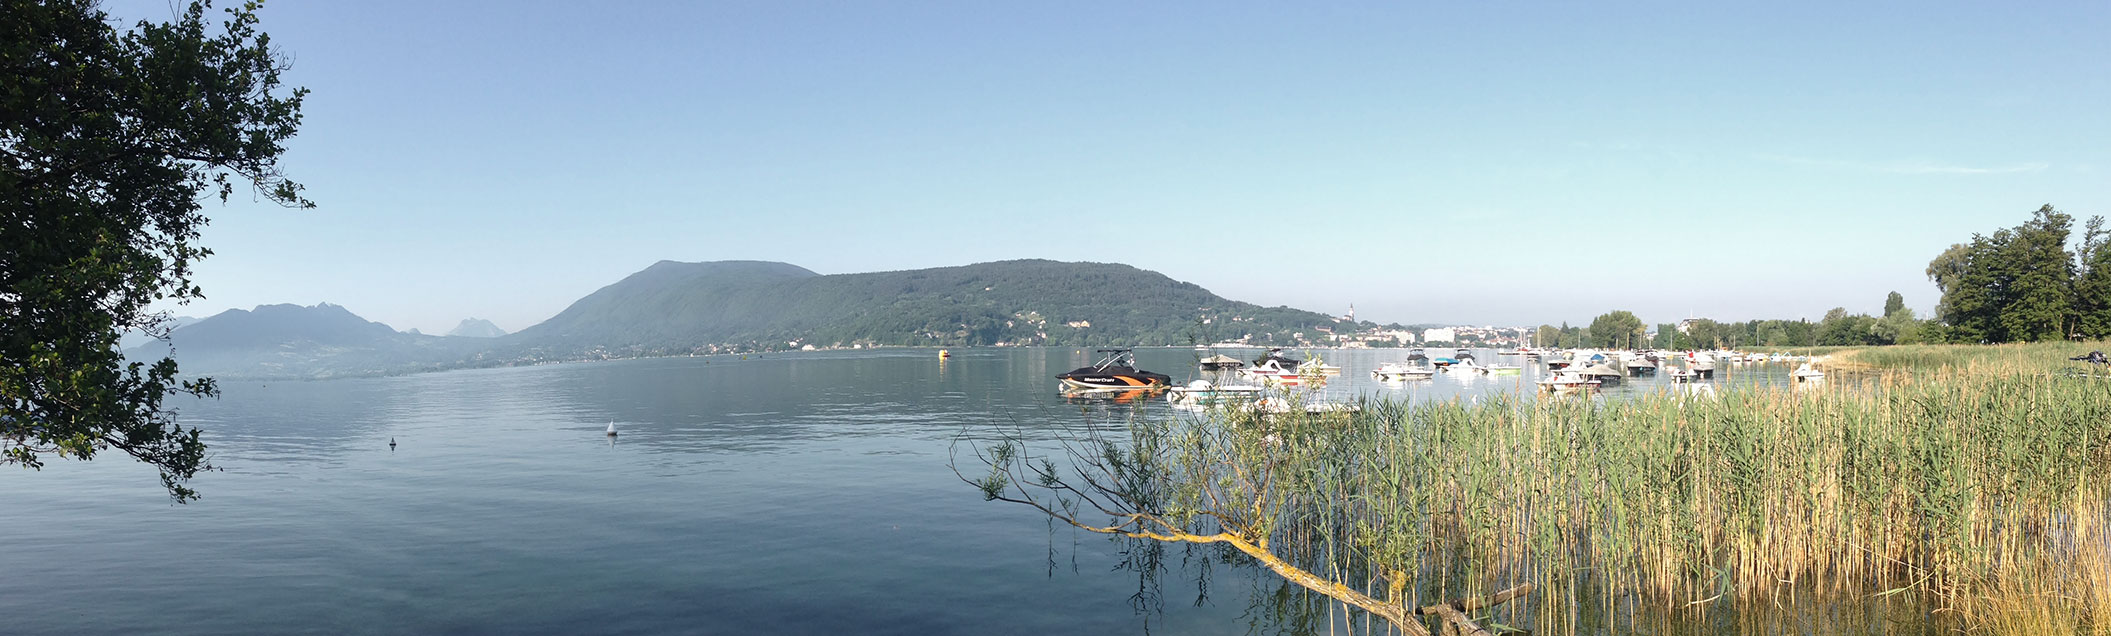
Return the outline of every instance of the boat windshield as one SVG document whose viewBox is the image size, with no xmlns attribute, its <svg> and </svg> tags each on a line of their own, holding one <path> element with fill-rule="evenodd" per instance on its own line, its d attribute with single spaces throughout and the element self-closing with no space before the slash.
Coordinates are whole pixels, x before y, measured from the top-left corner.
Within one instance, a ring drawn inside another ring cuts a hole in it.
<svg viewBox="0 0 2111 636">
<path fill-rule="evenodd" d="M 1134 367 L 1134 357 L 1132 349 L 1101 349 L 1096 351 L 1104 356 L 1093 366 L 1098 369 L 1106 369 L 1116 367 Z"/>
</svg>

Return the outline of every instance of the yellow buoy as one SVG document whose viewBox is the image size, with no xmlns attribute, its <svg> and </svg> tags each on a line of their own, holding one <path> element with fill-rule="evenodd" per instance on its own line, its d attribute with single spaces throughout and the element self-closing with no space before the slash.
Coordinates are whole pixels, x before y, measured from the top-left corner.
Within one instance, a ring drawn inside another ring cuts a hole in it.
<svg viewBox="0 0 2111 636">
<path fill-rule="evenodd" d="M 939 353 L 939 357 L 943 359 L 944 358 L 949 358 L 950 354 L 948 350 L 942 349 Z"/>
</svg>

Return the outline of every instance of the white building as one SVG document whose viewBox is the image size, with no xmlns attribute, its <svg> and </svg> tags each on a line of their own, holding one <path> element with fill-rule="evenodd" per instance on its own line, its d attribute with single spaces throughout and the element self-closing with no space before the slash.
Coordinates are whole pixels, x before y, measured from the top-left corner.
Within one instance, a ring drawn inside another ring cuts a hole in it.
<svg viewBox="0 0 2111 636">
<path fill-rule="evenodd" d="M 1432 328 L 1424 331 L 1422 337 L 1423 342 L 1456 342 L 1456 332 L 1454 328 Z"/>
</svg>

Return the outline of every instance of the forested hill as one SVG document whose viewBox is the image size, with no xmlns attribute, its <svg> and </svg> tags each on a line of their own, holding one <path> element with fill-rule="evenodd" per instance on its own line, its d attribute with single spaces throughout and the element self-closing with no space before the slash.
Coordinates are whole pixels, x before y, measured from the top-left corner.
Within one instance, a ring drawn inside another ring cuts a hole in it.
<svg viewBox="0 0 2111 636">
<path fill-rule="evenodd" d="M 695 263 L 661 262 L 579 300 L 556 317 L 505 338 L 508 344 L 548 356 L 565 357 L 593 350 L 626 355 L 864 345 L 1162 345 L 1249 338 L 1257 344 L 1288 343 L 1294 331 L 1318 338 L 1315 328 L 1336 324 L 1330 316 L 1283 307 L 1269 308 L 1224 299 L 1196 285 L 1122 264 L 1017 260 L 930 269 L 823 276 L 789 264 L 746 261 Z"/>
</svg>

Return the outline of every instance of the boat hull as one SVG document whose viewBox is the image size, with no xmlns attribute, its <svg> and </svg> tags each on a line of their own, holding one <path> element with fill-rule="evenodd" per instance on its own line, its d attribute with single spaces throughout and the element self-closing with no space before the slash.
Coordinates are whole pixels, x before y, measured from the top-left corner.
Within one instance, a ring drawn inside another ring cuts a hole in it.
<svg viewBox="0 0 2111 636">
<path fill-rule="evenodd" d="M 1129 390 L 1167 387 L 1169 383 L 1167 378 L 1129 375 L 1067 375 L 1058 378 L 1064 388 L 1072 390 Z"/>
</svg>

